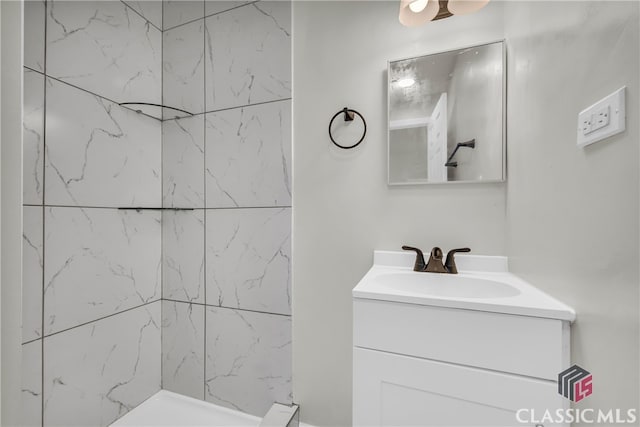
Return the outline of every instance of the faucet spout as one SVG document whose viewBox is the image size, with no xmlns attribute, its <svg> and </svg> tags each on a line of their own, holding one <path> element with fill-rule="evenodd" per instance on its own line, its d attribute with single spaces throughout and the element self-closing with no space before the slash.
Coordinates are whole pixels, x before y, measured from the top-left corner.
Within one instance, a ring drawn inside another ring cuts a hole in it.
<svg viewBox="0 0 640 427">
<path fill-rule="evenodd" d="M 434 247 L 431 252 L 429 260 L 427 265 L 424 271 L 428 272 L 439 273 L 449 273 L 443 263 L 443 254 L 442 250 L 438 247 Z"/>
</svg>

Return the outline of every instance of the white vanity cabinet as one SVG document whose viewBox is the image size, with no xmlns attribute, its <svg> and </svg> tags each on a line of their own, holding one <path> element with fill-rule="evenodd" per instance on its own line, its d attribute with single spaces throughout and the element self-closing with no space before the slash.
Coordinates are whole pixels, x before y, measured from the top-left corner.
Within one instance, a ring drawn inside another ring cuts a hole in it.
<svg viewBox="0 0 640 427">
<path fill-rule="evenodd" d="M 471 305 L 467 306 L 464 296 L 432 299 L 433 295 L 411 295 L 406 289 L 383 291 L 378 277 L 393 278 L 393 274 L 408 272 L 395 269 L 390 272 L 385 266 L 375 265 L 354 290 L 353 407 L 353 426 L 538 426 L 537 422 L 520 422 L 516 416 L 519 409 L 522 421 L 529 421 L 530 415 L 569 408 L 569 401 L 558 393 L 557 375 L 569 366 L 570 323 L 575 316 L 571 309 L 552 299 L 546 312 L 538 302 L 519 312 L 510 308 L 516 301 L 501 308 L 496 299 L 475 297 Z M 486 303 L 485 310 L 480 310 L 478 304 Z M 520 296 L 530 291 L 522 288 Z"/>
</svg>

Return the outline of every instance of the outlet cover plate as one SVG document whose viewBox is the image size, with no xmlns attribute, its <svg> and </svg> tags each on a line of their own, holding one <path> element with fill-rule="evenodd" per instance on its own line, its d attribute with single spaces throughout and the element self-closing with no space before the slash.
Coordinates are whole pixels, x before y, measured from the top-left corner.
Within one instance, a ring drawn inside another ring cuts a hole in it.
<svg viewBox="0 0 640 427">
<path fill-rule="evenodd" d="M 623 87 L 592 105 L 579 113 L 578 117 L 577 138 L 577 143 L 578 147 L 584 147 L 624 131 L 626 127 L 625 94 L 626 86 Z"/>
</svg>

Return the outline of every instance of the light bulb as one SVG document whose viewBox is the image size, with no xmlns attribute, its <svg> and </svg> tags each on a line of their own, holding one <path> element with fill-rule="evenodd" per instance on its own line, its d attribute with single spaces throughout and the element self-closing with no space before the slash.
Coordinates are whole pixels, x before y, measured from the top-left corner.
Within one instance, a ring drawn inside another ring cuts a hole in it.
<svg viewBox="0 0 640 427">
<path fill-rule="evenodd" d="M 425 9 L 429 1 L 430 0 L 413 0 L 409 5 L 410 10 L 415 13 L 419 13 Z"/>
<path fill-rule="evenodd" d="M 412 78 L 405 78 L 398 80 L 397 85 L 402 88 L 406 88 L 411 86 L 415 84 L 415 80 Z"/>
</svg>

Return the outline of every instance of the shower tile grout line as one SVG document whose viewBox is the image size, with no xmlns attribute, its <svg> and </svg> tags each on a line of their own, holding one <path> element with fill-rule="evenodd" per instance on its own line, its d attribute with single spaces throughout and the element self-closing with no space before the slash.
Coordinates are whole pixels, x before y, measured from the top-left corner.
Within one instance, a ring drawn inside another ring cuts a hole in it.
<svg viewBox="0 0 640 427">
<path fill-rule="evenodd" d="M 40 337 L 26 341 L 21 343 L 21 346 L 28 345 L 26 344 L 31 344 L 38 341 L 42 339 L 41 335 Z"/>
<path fill-rule="evenodd" d="M 42 210 L 41 214 L 42 222 L 41 226 L 42 232 L 42 260 L 41 305 L 40 309 L 41 323 L 41 343 L 40 377 L 41 387 L 40 418 L 41 426 L 45 426 L 45 404 L 44 395 L 45 361 L 44 338 L 45 324 L 44 326 L 45 304 L 45 286 L 46 244 L 45 240 L 46 238 L 45 223 L 46 215 L 44 206 L 46 193 L 46 163 L 47 141 L 47 79 L 46 75 L 47 71 L 47 62 L 48 54 L 47 50 L 48 28 L 48 16 L 49 0 L 45 0 L 44 5 L 45 11 L 43 20 L 44 32 L 43 85 L 43 115 L 42 119 L 43 131 L 42 173 Z"/>
<path fill-rule="evenodd" d="M 158 299 L 123 310 L 89 321 L 80 324 L 58 331 L 51 333 L 42 337 L 43 340 L 50 337 L 67 332 L 74 329 L 94 323 L 128 312 L 157 303 L 162 301 L 159 297 Z"/>
<path fill-rule="evenodd" d="M 287 101 L 291 101 L 293 97 L 287 97 L 285 98 L 281 98 L 264 101 L 246 104 L 235 106 L 221 108 L 219 109 L 209 110 L 197 113 L 193 113 L 193 116 L 196 116 L 216 113 L 231 110 L 245 108 L 267 104 Z"/>
<path fill-rule="evenodd" d="M 202 17 L 196 18 L 186 22 L 178 24 L 172 27 L 161 30 L 164 31 L 168 31 L 187 25 L 191 24 L 200 20 L 206 20 L 206 19 L 214 16 L 223 14 L 243 7 L 252 5 L 259 2 L 261 0 L 253 0 L 255 1 L 250 1 L 233 7 L 229 9 L 222 11 L 213 13 L 208 15 L 203 11 L 204 15 Z M 209 0 L 203 0 L 203 7 L 206 11 L 206 2 Z"/>
<path fill-rule="evenodd" d="M 160 389 L 164 390 L 164 337 L 162 324 L 164 319 L 164 226 L 165 212 L 161 210 L 160 215 L 160 274 L 160 367 Z M 164 0 L 160 0 L 161 12 L 161 21 L 160 44 L 161 48 L 160 55 L 160 104 L 164 106 L 164 33 L 163 29 L 164 25 Z M 164 172 L 163 168 L 164 160 L 164 108 L 161 106 L 160 141 L 160 206 L 164 207 L 165 203 L 164 198 Z"/>
<path fill-rule="evenodd" d="M 37 73 L 43 75 L 46 79 L 50 79 L 66 85 L 85 92 L 94 96 L 98 97 L 114 104 L 118 104 L 119 103 L 103 95 L 97 94 L 86 89 L 60 79 L 51 75 L 47 75 L 45 68 L 45 72 L 37 70 L 23 64 L 23 67 Z"/>
<path fill-rule="evenodd" d="M 151 119 L 156 120 L 162 122 L 163 120 L 157 118 L 149 115 L 145 113 L 138 113 L 134 110 L 121 105 L 116 101 L 103 95 L 100 95 L 89 90 L 75 85 L 56 77 L 49 75 L 45 72 L 40 71 L 29 67 L 23 64 L 23 67 L 32 71 L 40 74 L 44 76 L 46 86 L 46 80 L 49 79 L 76 89 L 82 91 L 100 99 L 105 100 L 118 106 L 122 108 L 147 117 Z"/>
<path fill-rule="evenodd" d="M 235 310 L 256 313 L 260 314 L 273 315 L 285 317 L 292 317 L 292 315 L 288 314 L 269 312 L 236 307 L 222 306 L 218 305 L 214 305 L 192 301 L 184 301 L 167 298 L 165 298 L 164 301 L 168 301 L 176 303 L 190 304 L 207 307 L 214 308 L 218 308 L 230 310 Z"/>
<path fill-rule="evenodd" d="M 203 379 L 202 383 L 203 391 L 202 397 L 206 402 L 207 392 L 207 322 L 207 312 L 206 305 L 203 309 Z M 207 81 L 206 77 L 207 63 L 207 28 L 206 21 L 207 17 L 203 17 L 203 86 L 203 106 L 206 111 L 207 95 Z M 203 261 L 204 265 L 203 278 L 203 290 L 205 305 L 207 301 L 207 214 L 206 209 L 203 212 L 204 229 L 203 234 Z M 202 179 L 203 181 L 203 197 L 205 209 L 207 204 L 206 166 L 207 140 L 207 132 L 206 115 L 204 115 L 202 120 L 203 130 L 203 159 L 202 163 L 203 171 Z M 203 15 L 206 15 L 206 1 L 203 1 Z"/>
<path fill-rule="evenodd" d="M 177 118 L 161 119 L 142 113 L 137 113 L 161 122 L 185 119 L 202 115 L 211 114 L 231 110 L 245 108 L 267 104 L 287 101 L 291 101 L 293 97 L 287 97 L 285 98 L 281 98 L 241 105 L 226 107 L 218 109 L 208 110 L 192 114 L 193 115 Z M 39 71 L 25 65 L 23 65 L 24 68 L 42 75 L 47 79 L 50 79 L 102 99 L 117 105 L 122 108 L 133 112 L 137 112 L 135 110 L 122 106 L 116 101 L 103 95 L 98 94 L 87 89 L 78 86 L 50 75 L 46 74 L 46 72 Z"/>
<path fill-rule="evenodd" d="M 120 0 L 122 4 L 123 4 L 134 12 L 138 15 L 149 24 L 158 30 L 162 33 L 163 31 L 162 29 L 157 27 L 151 20 L 145 17 L 142 13 L 138 11 L 130 5 L 125 1 L 124 0 Z M 161 1 L 161 7 L 163 7 L 164 0 L 159 0 L 157 1 Z"/>
</svg>

